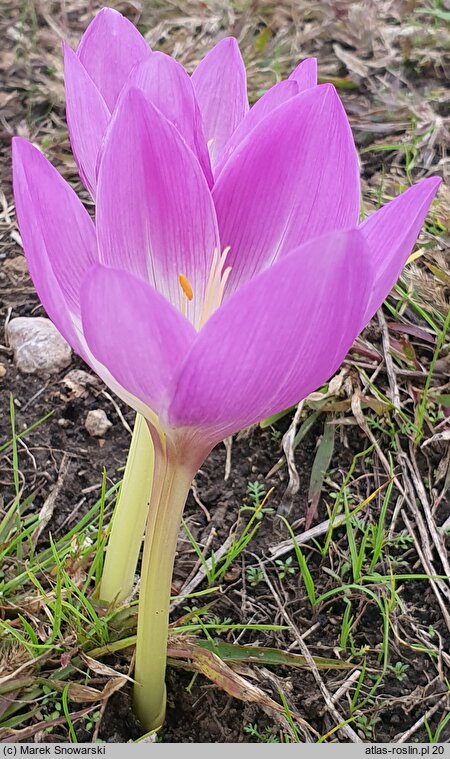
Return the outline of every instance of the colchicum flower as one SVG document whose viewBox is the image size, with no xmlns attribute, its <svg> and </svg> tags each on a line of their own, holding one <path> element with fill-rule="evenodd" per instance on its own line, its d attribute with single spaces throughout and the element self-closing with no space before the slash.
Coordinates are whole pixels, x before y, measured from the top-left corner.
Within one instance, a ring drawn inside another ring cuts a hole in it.
<svg viewBox="0 0 450 759">
<path fill-rule="evenodd" d="M 317 84 L 317 61 L 309 58 L 298 65 L 287 81 L 276 84 L 249 111 L 245 67 L 236 40 L 230 37 L 220 41 L 200 63 L 191 78 L 180 64 L 166 54 L 152 51 L 135 27 L 117 11 L 105 8 L 97 15 L 84 34 L 76 52 L 64 45 L 66 104 L 66 115 L 73 153 L 83 182 L 94 198 L 96 192 L 99 155 L 106 130 L 118 100 L 131 88 L 137 88 L 176 127 L 198 159 L 210 187 L 220 171 L 226 158 L 251 129 L 271 110 L 300 92 Z"/>
<path fill-rule="evenodd" d="M 13 139 L 14 194 L 21 235 L 32 279 L 47 313 L 71 346 L 98 375 L 147 422 L 155 450 L 154 474 L 143 556 L 136 654 L 136 708 L 148 729 L 162 723 L 165 706 L 165 664 L 171 576 L 180 520 L 191 481 L 213 447 L 224 438 L 294 404 L 327 381 L 341 364 L 354 340 L 375 313 L 395 283 L 413 247 L 440 181 L 431 177 L 410 188 L 360 224 L 360 191 L 357 153 L 344 109 L 332 85 L 316 85 L 315 62 L 304 62 L 291 79 L 275 86 L 249 111 L 243 66 L 235 40 L 222 41 L 201 63 L 191 79 L 171 57 L 150 51 L 136 30 L 118 14 L 105 9 L 90 25 L 76 54 L 66 49 L 67 111 L 73 149 L 85 184 L 96 197 L 96 226 L 74 192 L 38 150 L 22 138 Z"/>
</svg>

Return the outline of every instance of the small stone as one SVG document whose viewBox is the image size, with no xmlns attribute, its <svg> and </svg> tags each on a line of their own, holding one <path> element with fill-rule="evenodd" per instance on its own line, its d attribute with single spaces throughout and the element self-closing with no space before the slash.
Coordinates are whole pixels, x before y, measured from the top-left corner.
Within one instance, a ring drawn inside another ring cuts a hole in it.
<svg viewBox="0 0 450 759">
<path fill-rule="evenodd" d="M 4 364 L 0 363 L 0 379 L 4 377 L 6 375 L 7 371 L 6 367 Z"/>
<path fill-rule="evenodd" d="M 7 328 L 7 336 L 8 342 L 14 353 L 14 361 L 17 368 L 21 373 L 42 375 L 53 374 L 67 367 L 71 361 L 71 348 L 50 320 L 42 317 L 17 317 L 10 321 Z"/>
<path fill-rule="evenodd" d="M 98 388 L 100 384 L 98 378 L 81 369 L 73 369 L 66 374 L 62 381 L 63 385 L 69 390 L 72 398 L 86 398 L 89 392 L 89 387 Z"/>
<path fill-rule="evenodd" d="M 90 436 L 102 438 L 108 430 L 112 425 L 105 412 L 101 409 L 95 409 L 88 412 L 85 423 L 85 427 Z"/>
</svg>

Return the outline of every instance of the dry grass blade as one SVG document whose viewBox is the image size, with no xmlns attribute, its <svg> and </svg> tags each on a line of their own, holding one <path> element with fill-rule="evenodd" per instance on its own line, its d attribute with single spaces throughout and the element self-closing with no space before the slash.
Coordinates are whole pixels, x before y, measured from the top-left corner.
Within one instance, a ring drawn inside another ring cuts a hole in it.
<svg viewBox="0 0 450 759">
<path fill-rule="evenodd" d="M 352 412 L 358 424 L 364 432 L 373 445 L 385 469 L 386 473 L 390 476 L 391 468 L 388 460 L 383 452 L 379 443 L 369 427 L 362 411 L 361 404 L 362 399 L 360 394 L 357 390 L 352 396 L 351 405 Z M 396 484 L 399 488 L 401 492 L 404 491 L 399 481 L 396 478 Z"/>
<path fill-rule="evenodd" d="M 396 410 L 399 410 L 401 406 L 400 399 L 400 395 L 394 364 L 390 350 L 389 334 L 384 314 L 381 308 L 380 308 L 377 313 L 382 336 L 382 341 L 386 370 L 390 388 L 391 400 L 393 405 Z"/>
<path fill-rule="evenodd" d="M 80 658 L 86 663 L 90 670 L 100 675 L 106 677 L 118 678 L 116 677 L 128 679 L 131 682 L 133 682 L 133 678 L 129 677 L 102 663 L 84 653 L 80 653 Z"/>
<path fill-rule="evenodd" d="M 424 442 L 420 447 L 424 448 L 432 444 L 450 441 L 450 430 L 445 430 L 435 434 L 426 440 Z"/>
<path fill-rule="evenodd" d="M 410 471 L 411 477 L 416 491 L 423 509 L 428 529 L 433 541 L 434 545 L 444 569 L 444 571 L 448 578 L 448 582 L 450 582 L 450 564 L 447 555 L 447 551 L 442 536 L 438 531 L 436 525 L 421 477 L 417 467 L 417 463 L 410 444 L 410 457 L 405 459 L 405 461 Z M 447 598 L 450 603 L 450 590 Z"/>
<path fill-rule="evenodd" d="M 445 695 L 434 705 L 423 714 L 408 730 L 394 738 L 394 743 L 403 743 L 410 742 L 411 737 L 425 724 L 423 723 L 430 721 L 431 718 L 438 709 L 448 702 L 448 696 Z"/>
<path fill-rule="evenodd" d="M 60 494 L 64 486 L 69 469 L 70 463 L 70 458 L 64 453 L 60 466 L 57 482 L 50 494 L 45 501 L 39 513 L 39 523 L 38 525 L 32 534 L 31 539 L 34 547 L 36 546 L 39 538 L 51 519 Z"/>
<path fill-rule="evenodd" d="M 248 703 L 254 703 L 268 711 L 284 714 L 284 707 L 273 700 L 266 693 L 236 672 L 214 653 L 203 649 L 191 651 L 194 668 L 227 693 L 232 697 Z M 302 730 L 315 733 L 305 720 L 297 713 L 290 711 L 290 715 Z"/>
<path fill-rule="evenodd" d="M 282 444 L 287 463 L 289 476 L 289 484 L 285 491 L 278 509 L 278 514 L 286 517 L 290 514 L 292 507 L 292 499 L 298 491 L 300 486 L 300 479 L 295 465 L 294 454 L 295 449 L 294 444 L 297 429 L 305 401 L 301 401 L 298 405 L 292 421 L 288 430 L 283 437 Z"/>
<path fill-rule="evenodd" d="M 28 669 L 31 668 L 35 670 L 54 656 L 53 651 L 47 651 L 37 656 L 29 659 L 14 670 L 0 678 L 0 688 L 7 683 L 17 683 L 19 679 L 18 675 Z"/>
<path fill-rule="evenodd" d="M 421 547 L 410 521 L 404 511 L 402 511 L 402 517 L 414 543 L 416 551 L 419 557 L 425 572 L 428 575 L 430 584 L 436 597 L 438 604 L 440 608 L 448 630 L 450 631 L 450 615 L 447 608 L 447 604 L 442 597 L 440 590 L 441 585 L 440 581 L 435 579 L 437 574 L 433 566 L 427 558 Z"/>
<path fill-rule="evenodd" d="M 267 574 L 262 562 L 258 562 L 263 573 L 265 581 L 275 600 L 282 616 L 291 629 L 302 653 L 305 658 L 323 697 L 329 712 L 336 725 L 340 725 L 340 729 L 349 741 L 355 743 L 362 743 L 361 739 L 349 725 L 345 724 L 345 720 L 341 717 L 325 684 L 321 677 L 313 658 L 303 638 L 298 631 L 290 616 L 288 614 Z"/>
<path fill-rule="evenodd" d="M 105 685 L 101 691 L 92 687 L 73 682 L 69 684 L 68 693 L 68 698 L 75 703 L 98 703 L 108 698 L 117 691 L 123 688 L 129 678 L 121 674 L 119 677 L 114 677 Z M 54 679 L 49 679 L 49 685 L 62 692 L 66 684 L 61 681 Z"/>
</svg>

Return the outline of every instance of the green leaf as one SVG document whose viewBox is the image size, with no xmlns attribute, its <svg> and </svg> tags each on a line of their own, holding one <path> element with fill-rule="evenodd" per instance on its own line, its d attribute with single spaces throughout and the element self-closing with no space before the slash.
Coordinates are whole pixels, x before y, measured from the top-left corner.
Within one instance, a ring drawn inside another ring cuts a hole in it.
<svg viewBox="0 0 450 759">
<path fill-rule="evenodd" d="M 450 23 L 450 11 L 446 11 L 441 9 L 418 9 L 414 11 L 417 14 L 427 15 L 431 15 L 445 22 Z"/>
<path fill-rule="evenodd" d="M 434 402 L 438 404 L 446 407 L 450 407 L 450 394 L 431 394 L 430 392 L 429 398 Z"/>
<path fill-rule="evenodd" d="M 310 503 L 306 517 L 305 524 L 305 531 L 309 529 L 313 520 L 317 510 L 325 476 L 329 466 L 334 451 L 335 425 L 329 422 L 325 422 L 324 431 L 316 453 L 312 468 L 308 496 Z"/>
<path fill-rule="evenodd" d="M 252 646 L 243 646 L 217 641 L 213 643 L 209 641 L 196 641 L 196 645 L 207 650 L 212 651 L 224 661 L 240 663 L 255 663 L 267 666 L 277 666 L 281 665 L 304 668 L 308 666 L 303 656 L 286 652 L 275 648 Z M 314 657 L 315 663 L 318 669 L 327 669 L 346 670 L 354 668 L 354 665 L 345 661 L 320 657 Z"/>
</svg>

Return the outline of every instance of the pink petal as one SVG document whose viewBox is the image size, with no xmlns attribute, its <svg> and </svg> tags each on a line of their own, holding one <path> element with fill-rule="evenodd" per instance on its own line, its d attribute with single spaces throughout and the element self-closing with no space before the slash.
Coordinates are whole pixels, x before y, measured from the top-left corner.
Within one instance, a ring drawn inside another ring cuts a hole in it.
<svg viewBox="0 0 450 759">
<path fill-rule="evenodd" d="M 146 98 L 161 111 L 168 120 L 174 124 L 191 149 L 197 156 L 210 186 L 213 182 L 208 150 L 203 131 L 202 119 L 191 80 L 184 68 L 171 57 L 159 52 L 154 52 L 134 68 L 127 81 L 126 88 L 136 88 L 143 92 Z"/>
<path fill-rule="evenodd" d="M 386 298 L 396 282 L 412 250 L 437 191 L 442 180 L 438 176 L 423 180 L 407 190 L 367 218 L 359 227 L 364 235 L 370 252 L 374 275 L 374 286 L 364 319 L 366 324 Z"/>
<path fill-rule="evenodd" d="M 150 54 L 150 49 L 142 36 L 132 23 L 118 12 L 110 8 L 103 8 L 95 17 L 84 33 L 77 50 L 77 55 L 102 95 L 110 111 L 112 111 L 121 90 L 133 66 L 145 57 Z"/>
<path fill-rule="evenodd" d="M 310 89 L 281 105 L 259 123 L 231 156 L 217 181 L 213 191 L 222 245 L 231 247 L 227 262 L 232 268 L 227 294 L 294 248 L 308 240 L 333 230 L 353 227 L 358 223 L 360 195 L 358 160 L 347 116 L 332 85 L 322 85 Z"/>
<path fill-rule="evenodd" d="M 35 288 L 49 317 L 71 346 L 117 395 L 141 414 L 146 414 L 145 406 L 117 383 L 106 368 L 95 359 L 87 346 L 81 328 L 81 316 L 79 295 L 80 281 L 96 261 L 96 242 L 93 224 L 77 197 L 55 169 L 35 147 L 23 139 L 15 137 L 13 141 L 13 177 L 16 211 L 27 263 Z"/>
<path fill-rule="evenodd" d="M 222 152 L 218 163 L 215 170 L 215 176 L 218 177 L 226 162 L 230 156 L 247 135 L 251 132 L 256 125 L 277 107 L 298 94 L 299 90 L 297 83 L 293 81 L 284 81 L 275 85 L 266 92 L 252 107 L 236 128 Z"/>
<path fill-rule="evenodd" d="M 41 153 L 31 143 L 16 137 L 13 141 L 13 171 L 14 195 L 19 226 L 28 266 L 35 288 L 48 315 L 65 338 L 80 355 L 85 356 L 75 324 L 80 320 L 79 285 L 86 271 L 96 260 L 96 239 L 94 226 L 88 214 L 71 188 Z"/>
<path fill-rule="evenodd" d="M 77 56 L 68 46 L 64 44 L 64 72 L 66 99 L 66 118 L 73 154 L 82 180 L 85 186 L 95 199 L 96 183 L 96 172 L 97 158 L 105 131 L 110 118 L 110 112 L 102 96 Z"/>
<path fill-rule="evenodd" d="M 325 382 L 339 367 L 358 332 L 372 285 L 372 274 L 363 237 L 357 230 L 334 233 L 307 243 L 244 286 L 215 313 L 200 332 L 194 345 L 179 369 L 167 415 L 167 423 L 172 426 L 198 428 L 200 436 L 214 443 L 243 428 L 294 404 Z"/>
<path fill-rule="evenodd" d="M 88 272 L 81 289 L 81 303 L 83 331 L 88 345 L 93 354 L 111 373 L 118 383 L 157 413 L 163 395 L 172 380 L 178 365 L 184 357 L 196 336 L 195 330 L 188 321 L 151 287 L 126 272 L 97 265 Z"/>
<path fill-rule="evenodd" d="M 246 82 L 246 69 L 236 39 L 229 37 L 220 41 L 205 57 L 197 67 L 192 76 L 192 81 L 202 115 L 206 140 L 210 148 L 211 161 L 213 168 L 218 161 L 222 151 L 235 129 L 248 111 L 248 104 Z"/>
<path fill-rule="evenodd" d="M 308 58 L 301 62 L 290 75 L 288 80 L 292 80 L 297 82 L 300 91 L 303 91 L 317 85 L 317 58 Z"/>
<path fill-rule="evenodd" d="M 192 320 L 199 316 L 214 250 L 219 244 L 215 212 L 207 182 L 197 160 L 174 126 L 137 90 L 130 90 L 120 102 L 113 116 L 105 142 L 98 178 L 97 207 L 97 229 L 101 261 L 109 266 L 124 269 L 151 284 L 177 308 L 187 305 L 187 312 Z M 179 274 L 185 275 L 193 287 L 193 300 L 188 303 L 179 283 Z"/>
</svg>

